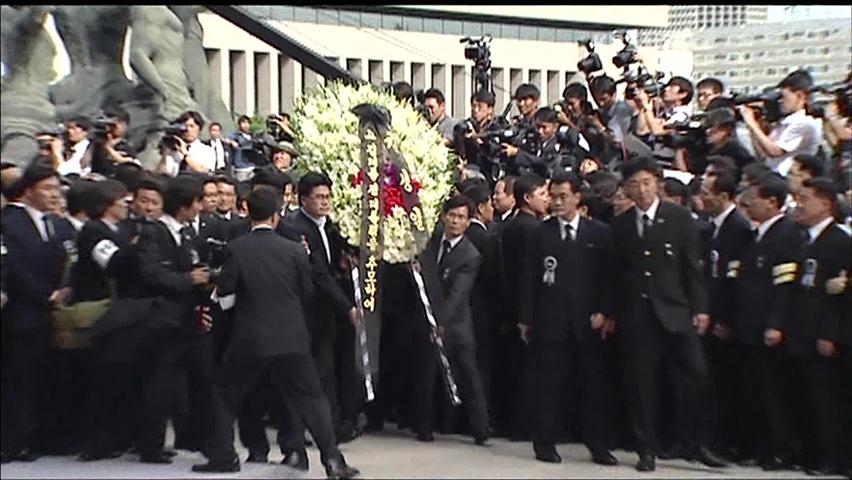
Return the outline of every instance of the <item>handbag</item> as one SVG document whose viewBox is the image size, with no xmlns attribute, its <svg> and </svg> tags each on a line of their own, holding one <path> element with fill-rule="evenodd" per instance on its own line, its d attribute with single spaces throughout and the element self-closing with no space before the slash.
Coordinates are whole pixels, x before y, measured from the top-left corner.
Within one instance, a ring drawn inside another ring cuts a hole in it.
<svg viewBox="0 0 852 480">
<path fill-rule="evenodd" d="M 78 302 L 70 305 L 55 305 L 51 312 L 53 331 L 53 342 L 55 347 L 61 350 L 79 349 L 88 348 L 92 345 L 91 338 L 91 331 L 98 321 L 108 310 L 117 296 L 116 286 L 114 280 L 109 279 L 110 297 L 99 300 Z M 76 252 L 68 252 L 63 271 L 61 284 L 63 288 L 69 284 L 71 271 L 76 258 Z"/>
</svg>

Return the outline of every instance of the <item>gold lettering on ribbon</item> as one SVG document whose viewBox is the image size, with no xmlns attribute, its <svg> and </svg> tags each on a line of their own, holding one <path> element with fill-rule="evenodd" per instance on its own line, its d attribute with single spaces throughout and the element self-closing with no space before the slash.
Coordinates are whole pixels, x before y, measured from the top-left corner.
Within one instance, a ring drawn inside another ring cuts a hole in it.
<svg viewBox="0 0 852 480">
<path fill-rule="evenodd" d="M 405 192 L 411 194 L 413 190 L 410 179 L 409 173 L 404 169 L 400 169 L 400 183 L 403 188 Z"/>
<path fill-rule="evenodd" d="M 365 191 L 367 203 L 367 222 L 366 243 L 368 259 L 365 263 L 364 282 L 364 294 L 363 305 L 364 309 L 370 312 L 374 312 L 376 307 L 376 299 L 379 263 L 376 257 L 376 252 L 379 246 L 379 239 L 381 215 L 381 203 L 380 198 L 381 192 L 379 183 L 381 174 L 376 140 L 378 139 L 375 131 L 367 128 L 364 137 L 368 142 L 365 148 L 367 156 L 366 163 L 368 168 L 366 174 L 368 181 Z"/>
</svg>

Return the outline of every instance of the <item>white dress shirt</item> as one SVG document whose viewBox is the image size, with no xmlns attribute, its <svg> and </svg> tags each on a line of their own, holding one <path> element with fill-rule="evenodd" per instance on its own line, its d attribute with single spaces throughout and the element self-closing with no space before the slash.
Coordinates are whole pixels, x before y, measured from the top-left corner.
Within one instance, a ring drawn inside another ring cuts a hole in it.
<svg viewBox="0 0 852 480">
<path fill-rule="evenodd" d="M 565 240 L 568 233 L 567 228 L 569 224 L 571 227 L 570 234 L 572 242 L 576 240 L 580 221 L 580 216 L 576 211 L 574 216 L 571 221 L 566 221 L 562 218 L 558 218 L 558 222 L 560 227 L 560 231 L 561 239 Z"/>
<path fill-rule="evenodd" d="M 713 235 L 713 239 L 717 237 L 722 225 L 730 214 L 733 212 L 736 207 L 736 205 L 732 203 L 729 207 L 718 216 L 714 217 L 712 221 L 715 227 Z"/>
<path fill-rule="evenodd" d="M 184 228 L 184 224 L 183 224 L 173 217 L 167 214 L 163 214 L 158 220 L 165 225 L 175 241 L 178 246 L 181 246 L 182 240 L 181 229 Z"/>
<path fill-rule="evenodd" d="M 84 170 L 81 166 L 81 161 L 91 143 L 88 139 L 84 139 L 71 147 L 72 155 L 58 166 L 57 171 L 58 174 L 64 176 L 70 174 L 77 174 L 82 176 L 90 173 L 91 169 L 89 166 Z"/>
<path fill-rule="evenodd" d="M 206 172 L 211 172 L 215 170 L 216 162 L 216 158 L 212 148 L 204 144 L 200 139 L 197 139 L 189 145 L 188 154 L 194 161 L 202 165 Z"/>
<path fill-rule="evenodd" d="M 758 226 L 758 235 L 755 242 L 759 242 L 771 226 L 786 215 L 782 214 L 784 213 L 779 213 L 779 214 L 765 221 Z"/>
<path fill-rule="evenodd" d="M 766 157 L 766 164 L 775 171 L 786 177 L 792 164 L 794 156 L 801 154 L 816 154 L 822 138 L 822 122 L 806 114 L 805 110 L 800 110 L 782 119 L 776 127 L 770 132 L 769 137 L 776 145 L 782 149 L 785 153 L 778 157 Z"/>
<path fill-rule="evenodd" d="M 225 154 L 225 148 L 227 148 L 222 141 L 221 137 L 220 139 L 210 139 L 210 146 L 213 151 L 214 159 L 214 170 L 224 169 L 226 165 Z"/>
<path fill-rule="evenodd" d="M 323 217 L 320 219 L 314 218 L 303 209 L 302 210 L 306 216 L 313 221 L 318 228 L 321 237 L 323 242 L 324 247 L 327 260 L 331 264 L 330 244 L 324 227 L 327 221 L 327 217 Z"/>
<path fill-rule="evenodd" d="M 439 264 L 442 261 L 443 257 L 447 255 L 450 251 L 452 251 L 462 239 L 464 235 L 460 235 L 452 239 L 447 238 L 445 234 L 442 237 L 441 243 L 439 245 L 438 260 L 437 258 Z M 448 251 L 442 252 L 443 246 L 445 241 L 448 241 L 450 244 L 450 248 Z"/>
<path fill-rule="evenodd" d="M 808 228 L 809 244 L 813 244 L 815 241 L 832 222 L 834 218 L 828 217 L 812 227 Z"/>
</svg>

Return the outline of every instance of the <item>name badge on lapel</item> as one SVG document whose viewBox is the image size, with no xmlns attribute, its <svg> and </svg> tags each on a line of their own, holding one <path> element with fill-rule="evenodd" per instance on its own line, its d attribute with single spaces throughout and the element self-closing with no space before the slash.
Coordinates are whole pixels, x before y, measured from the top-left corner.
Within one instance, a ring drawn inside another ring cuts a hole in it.
<svg viewBox="0 0 852 480">
<path fill-rule="evenodd" d="M 759 270 L 763 269 L 766 260 L 765 256 L 761 255 L 756 258 L 756 268 Z"/>
<path fill-rule="evenodd" d="M 447 282 L 449 278 L 450 274 L 450 269 L 448 268 L 446 268 L 442 270 L 442 276 L 441 274 L 442 280 L 443 282 Z"/>
<path fill-rule="evenodd" d="M 720 256 L 718 251 L 714 249 L 710 251 L 711 273 L 711 278 L 716 279 L 719 275 L 718 267 Z"/>
<path fill-rule="evenodd" d="M 545 257 L 543 262 L 544 272 L 542 280 L 544 284 L 548 286 L 552 286 L 555 282 L 555 271 L 557 267 L 558 263 L 555 257 L 551 256 Z"/>
<path fill-rule="evenodd" d="M 666 243 L 664 244 L 665 254 L 669 257 L 674 257 L 674 253 L 672 244 L 670 243 Z"/>
<path fill-rule="evenodd" d="M 803 274 L 801 278 L 801 285 L 807 288 L 813 288 L 815 285 L 815 280 L 818 264 L 815 259 L 810 258 L 805 261 Z"/>
</svg>

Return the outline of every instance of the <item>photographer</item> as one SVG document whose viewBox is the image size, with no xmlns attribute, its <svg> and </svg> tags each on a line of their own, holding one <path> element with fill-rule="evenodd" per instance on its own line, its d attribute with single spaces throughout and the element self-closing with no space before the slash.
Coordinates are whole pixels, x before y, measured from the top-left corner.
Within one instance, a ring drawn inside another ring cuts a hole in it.
<svg viewBox="0 0 852 480">
<path fill-rule="evenodd" d="M 454 127 L 457 121 L 446 115 L 445 97 L 439 89 L 434 88 L 430 88 L 423 94 L 423 104 L 429 111 L 430 115 L 429 120 L 429 124 L 437 130 L 442 136 L 444 140 L 444 144 L 448 146 L 452 145 Z"/>
<path fill-rule="evenodd" d="M 738 110 L 752 135 L 757 155 L 775 171 L 786 177 L 793 159 L 798 154 L 816 154 L 822 138 L 820 122 L 806 113 L 808 98 L 813 82 L 809 73 L 803 70 L 798 70 L 789 74 L 779 83 L 781 111 L 784 117 L 767 136 L 751 106 L 739 105 Z"/>
<path fill-rule="evenodd" d="M 64 160 L 63 154 L 64 148 L 64 143 L 60 131 L 44 131 L 36 134 L 36 138 L 38 147 L 36 161 L 42 161 L 47 163 L 57 170 L 62 164 Z"/>
<path fill-rule="evenodd" d="M 496 100 L 494 94 L 488 91 L 481 90 L 471 96 L 471 117 L 456 125 L 454 143 L 458 155 L 469 165 L 474 166 L 487 178 L 491 175 L 493 166 L 499 162 L 499 151 L 490 148 L 491 143 L 487 143 L 487 137 L 483 138 L 488 132 L 495 132 L 506 126 L 501 123 L 502 118 L 494 119 L 494 108 Z"/>
<path fill-rule="evenodd" d="M 670 127 L 674 124 L 687 122 L 693 114 L 690 105 L 694 91 L 692 83 L 684 77 L 675 76 L 668 82 L 658 103 L 662 107 L 662 111 L 657 115 L 647 92 L 640 88 L 635 95 L 634 101 L 639 111 L 635 127 L 637 135 L 641 136 L 649 133 L 655 136 L 661 136 L 672 132 Z M 675 149 L 674 168 L 684 171 L 688 170 L 687 165 L 686 152 L 684 148 Z"/>
<path fill-rule="evenodd" d="M 234 177 L 240 180 L 248 179 L 255 165 L 248 158 L 253 146 L 251 131 L 251 122 L 249 117 L 245 115 L 241 115 L 237 120 L 238 131 L 228 136 L 228 141 L 232 148 L 231 153 L 232 163 L 234 171 Z"/>
<path fill-rule="evenodd" d="M 610 163 L 621 156 L 625 136 L 630 133 L 633 116 L 632 108 L 624 101 L 616 99 L 616 82 L 610 77 L 603 75 L 592 79 L 590 85 L 592 95 L 599 109 L 599 115 L 587 114 L 585 117 L 603 139 L 605 148 L 601 155 L 605 163 Z"/>
<path fill-rule="evenodd" d="M 706 113 L 711 109 L 710 105 L 713 100 L 722 96 L 724 90 L 724 86 L 722 82 L 715 78 L 704 78 L 697 83 L 696 88 L 696 97 L 699 108 Z"/>
<path fill-rule="evenodd" d="M 744 166 L 755 161 L 754 157 L 745 149 L 739 141 L 736 134 L 736 116 L 732 108 L 714 108 L 709 110 L 704 120 L 705 135 L 709 150 L 708 155 L 726 156 L 731 158 L 735 161 L 737 170 L 737 177 Z M 690 164 L 691 170 L 702 171 L 706 166 L 706 158 L 699 162 L 694 156 Z M 705 165 L 697 165 L 701 162 Z"/>
<path fill-rule="evenodd" d="M 81 116 L 68 119 L 64 123 L 66 143 L 66 159 L 58 166 L 57 171 L 60 175 L 67 175 L 73 173 L 84 175 L 88 173 L 91 169 L 82 167 L 82 161 L 91 143 L 88 138 L 89 133 L 92 129 L 92 125 L 88 118 Z"/>
<path fill-rule="evenodd" d="M 136 151 L 125 138 L 130 118 L 129 114 L 120 107 L 112 107 L 96 119 L 93 131 L 93 144 L 90 155 L 84 155 L 81 161 L 81 166 L 84 170 L 91 164 L 91 171 L 109 177 L 114 173 L 116 164 L 135 161 Z"/>
<path fill-rule="evenodd" d="M 197 172 L 212 173 L 215 169 L 216 160 L 213 150 L 200 140 L 200 132 L 204 125 L 204 121 L 199 113 L 195 111 L 188 111 L 181 114 L 177 121 L 184 123 L 186 128 L 179 138 L 183 141 L 177 143 L 180 156 L 180 169 Z"/>
<path fill-rule="evenodd" d="M 529 152 L 522 150 L 518 150 L 514 163 L 521 172 L 530 170 L 545 178 L 549 177 L 550 173 L 568 168 L 574 168 L 584 156 L 576 153 L 566 145 L 572 143 L 576 147 L 576 137 L 574 142 L 563 140 L 557 136 L 560 126 L 556 111 L 550 107 L 538 109 L 534 117 L 536 128 L 539 138 L 539 148 L 534 152 Z M 574 136 L 578 135 L 576 131 L 570 131 Z"/>
<path fill-rule="evenodd" d="M 529 126 L 534 126 L 534 116 L 539 109 L 540 95 L 540 90 L 534 84 L 526 83 L 520 85 L 516 90 L 514 97 L 517 103 L 517 106 L 520 112 L 520 116 L 514 119 L 514 124 L 523 123 Z"/>
</svg>

